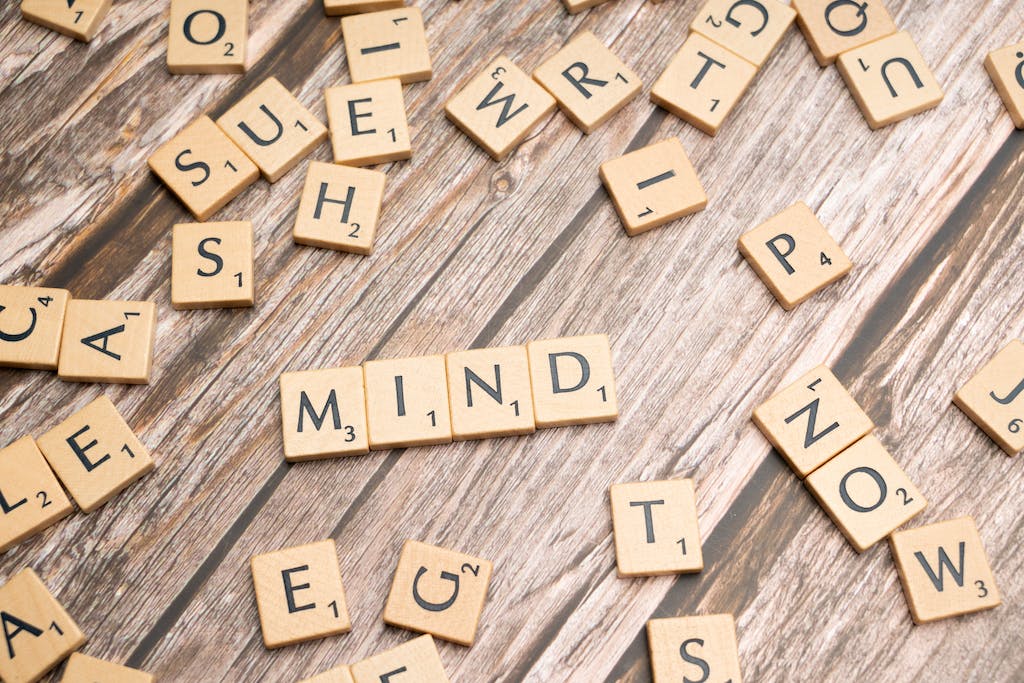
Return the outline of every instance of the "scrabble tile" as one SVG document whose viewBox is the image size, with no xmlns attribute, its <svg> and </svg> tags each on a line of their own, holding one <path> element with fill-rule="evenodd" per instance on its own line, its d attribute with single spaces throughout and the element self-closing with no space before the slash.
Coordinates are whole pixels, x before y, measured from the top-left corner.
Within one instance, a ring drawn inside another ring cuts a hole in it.
<svg viewBox="0 0 1024 683">
<path fill-rule="evenodd" d="M 156 306 L 150 302 L 99 300 L 70 300 L 67 305 L 58 366 L 58 376 L 66 381 L 148 384 L 151 371 L 156 321 Z"/>
<path fill-rule="evenodd" d="M 799 476 L 803 478 L 873 430 L 874 424 L 827 366 L 819 365 L 754 409 L 753 421 Z"/>
<path fill-rule="evenodd" d="M 431 635 L 424 635 L 406 642 L 399 646 L 352 665 L 351 672 L 355 683 L 403 683 L 403 677 L 412 683 L 450 683 Z"/>
<path fill-rule="evenodd" d="M 454 441 L 533 433 L 535 429 L 529 363 L 525 346 L 479 349 L 446 354 L 449 399 Z"/>
<path fill-rule="evenodd" d="M 203 115 L 158 149 L 148 160 L 149 167 L 189 209 L 197 220 L 204 221 L 258 179 L 259 171 L 253 163 L 208 116 Z"/>
<path fill-rule="evenodd" d="M 557 101 L 563 112 L 585 133 L 590 133 L 605 122 L 638 94 L 643 86 L 639 77 L 589 31 L 583 31 L 534 71 L 533 78 L 545 88 Z"/>
<path fill-rule="evenodd" d="M 367 454 L 369 450 L 366 423 L 366 411 L 362 368 L 357 366 L 284 373 L 280 377 L 280 390 L 285 459 L 292 462 L 341 456 Z"/>
<path fill-rule="evenodd" d="M 325 13 L 329 16 L 334 16 L 354 14 L 365 12 L 375 12 L 385 10 L 401 8 L 405 6 L 405 0 L 324 0 Z"/>
<path fill-rule="evenodd" d="M 76 652 L 71 655 L 61 683 L 154 683 L 156 679 L 153 675 L 134 669 L 109 662 Z"/>
<path fill-rule="evenodd" d="M 109 11 L 112 4 L 111 0 L 21 0 L 21 10 L 24 18 L 32 22 L 46 27 L 85 42 L 91 41 L 98 31 L 103 19 Z"/>
<path fill-rule="evenodd" d="M 943 98 L 943 91 L 908 33 L 900 32 L 841 54 L 835 63 L 871 128 L 877 129 L 938 106 Z"/>
<path fill-rule="evenodd" d="M 690 25 L 691 31 L 701 34 L 757 66 L 762 67 L 795 19 L 796 13 L 790 6 L 774 0 L 708 0 Z"/>
<path fill-rule="evenodd" d="M 496 160 L 501 161 L 526 138 L 536 125 L 555 109 L 555 100 L 546 91 L 506 57 L 500 55 L 446 103 L 445 114 L 452 122 Z"/>
<path fill-rule="evenodd" d="M 102 395 L 37 439 L 39 449 L 83 512 L 92 512 L 141 477 L 153 470 L 154 464 L 146 448 L 135 435 L 108 398 Z"/>
<path fill-rule="evenodd" d="M 864 551 L 921 512 L 928 505 L 925 498 L 877 438 L 869 434 L 807 476 L 805 484 L 835 523 L 858 552 Z"/>
<path fill-rule="evenodd" d="M 168 27 L 167 66 L 171 74 L 244 73 L 248 33 L 248 20 L 249 0 L 171 0 Z"/>
<path fill-rule="evenodd" d="M 651 89 L 651 101 L 660 106 L 709 135 L 715 135 L 728 115 L 744 94 L 757 72 L 757 67 L 700 34 L 691 33 Z"/>
<path fill-rule="evenodd" d="M 335 541 L 326 540 L 251 557 L 251 568 L 264 644 L 269 649 L 345 633 L 351 628 L 340 571 Z"/>
<path fill-rule="evenodd" d="M 85 636 L 61 605 L 55 600 L 32 568 L 24 568 L 0 588 L 0 612 L 3 616 L 6 647 L 0 647 L 0 678 L 6 683 L 34 683 L 86 642 Z"/>
<path fill-rule="evenodd" d="M 895 33 L 898 29 L 884 4 L 879 0 L 866 1 L 862 0 L 792 0 L 792 5 L 797 13 L 797 21 L 819 65 L 824 66 L 832 64 L 840 54 Z"/>
<path fill-rule="evenodd" d="M 1013 340 L 995 356 L 954 395 L 954 403 L 962 410 L 1009 455 L 1014 455 L 1024 449 L 1024 352 L 1024 345 L 1018 340 Z"/>
<path fill-rule="evenodd" d="M 536 341 L 527 343 L 536 427 L 541 428 L 614 421 L 618 416 L 614 374 L 607 335 L 590 335 Z"/>
<path fill-rule="evenodd" d="M 276 78 L 270 77 L 241 99 L 215 122 L 239 148 L 256 164 L 265 178 L 272 183 L 277 181 L 317 147 L 328 135 L 327 128 L 286 89 Z"/>
<path fill-rule="evenodd" d="M 467 646 L 473 644 L 486 599 L 493 567 L 490 561 L 447 549 L 409 540 L 404 544 L 383 614 L 384 623 L 410 630 L 428 633 L 438 638 Z"/>
<path fill-rule="evenodd" d="M 700 572 L 703 568 L 702 550 L 698 524 L 694 485 L 692 479 L 638 482 L 612 485 L 610 495 L 618 575 L 622 577 L 649 576 Z"/>
<path fill-rule="evenodd" d="M 47 528 L 74 511 L 65 493 L 31 437 L 26 436 L 0 450 L 0 523 L 0 553 Z"/>
<path fill-rule="evenodd" d="M 370 448 L 374 450 L 445 443 L 452 441 L 445 361 L 442 355 L 410 358 L 366 362 L 363 366 Z"/>
<path fill-rule="evenodd" d="M 586 9 L 602 4 L 608 0 L 563 0 L 567 10 L 571 14 L 576 14 Z"/>
<path fill-rule="evenodd" d="M 174 309 L 245 307 L 254 305 L 254 279 L 253 228 L 250 221 L 176 224 L 172 232 L 172 255 L 171 302 Z"/>
<path fill-rule="evenodd" d="M 921 624 L 993 608 L 1001 604 L 1001 599 L 974 521 L 969 516 L 893 533 L 890 539 L 890 545 L 907 601 L 915 623 Z"/>
<path fill-rule="evenodd" d="M 396 78 L 334 87 L 324 90 L 334 159 L 335 163 L 355 166 L 364 166 L 411 158 L 412 151 L 401 84 Z"/>
<path fill-rule="evenodd" d="M 823 288 L 847 275 L 852 268 L 852 263 L 806 204 L 798 202 L 744 235 L 738 240 L 738 248 L 746 260 L 784 308 L 790 310 Z"/>
<path fill-rule="evenodd" d="M 293 231 L 294 241 L 299 244 L 329 248 L 368 256 L 372 250 L 384 195 L 386 176 L 383 172 L 315 161 L 310 161 Z"/>
<path fill-rule="evenodd" d="M 728 681 L 732 683 L 742 683 L 734 618 L 729 614 L 655 619 L 650 620 L 647 625 L 648 644 L 650 653 L 653 683 L 676 683 L 683 680 Z"/>
<path fill-rule="evenodd" d="M 706 208 L 707 196 L 694 168 L 677 137 L 672 137 L 602 163 L 600 167 L 600 176 L 613 201 L 628 235 L 634 236 Z"/>
<path fill-rule="evenodd" d="M 341 24 L 349 71 L 353 83 L 395 78 L 406 84 L 429 80 L 433 75 L 421 10 L 417 6 L 401 8 L 342 17 Z"/>
<path fill-rule="evenodd" d="M 350 671 L 350 667 L 346 665 L 339 666 L 323 672 L 300 682 L 301 683 L 353 683 L 353 679 Z"/>
<path fill-rule="evenodd" d="M 66 307 L 71 294 L 65 289 L 0 285 L 0 367 L 8 367 L 55 370 L 57 366 Z"/>
<path fill-rule="evenodd" d="M 992 81 L 1010 114 L 1016 128 L 1024 130 L 1024 41 L 992 52 L 988 55 L 985 62 L 986 69 Z"/>
</svg>

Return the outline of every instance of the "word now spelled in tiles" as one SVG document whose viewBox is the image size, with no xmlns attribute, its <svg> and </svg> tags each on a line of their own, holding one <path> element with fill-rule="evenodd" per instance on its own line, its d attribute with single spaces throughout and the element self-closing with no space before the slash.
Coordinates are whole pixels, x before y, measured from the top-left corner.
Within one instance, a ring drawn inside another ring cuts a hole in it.
<svg viewBox="0 0 1024 683">
<path fill-rule="evenodd" d="M 259 178 L 259 171 L 255 165 L 208 116 L 202 116 L 157 149 L 148 160 L 149 166 L 186 206 L 199 221 L 204 221 Z"/>
<path fill-rule="evenodd" d="M 648 621 L 647 631 L 653 683 L 677 683 L 685 680 L 742 683 L 734 618 L 728 614 L 655 619 Z"/>
<path fill-rule="evenodd" d="M 524 346 L 489 348 L 450 353 L 446 355 L 448 390 L 454 440 L 480 439 L 501 436 L 528 434 L 535 431 L 535 426 L 528 356 Z"/>
<path fill-rule="evenodd" d="M 167 67 L 171 74 L 182 74 L 243 73 L 245 68 L 248 28 L 249 0 L 171 0 L 168 27 Z"/>
<path fill-rule="evenodd" d="M 700 572 L 703 568 L 702 550 L 698 523 L 694 485 L 691 479 L 625 483 L 613 485 L 610 489 L 611 506 L 618 573 L 619 577 L 651 576 L 667 574 Z"/>
<path fill-rule="evenodd" d="M 968 516 L 894 533 L 890 538 L 891 549 L 914 621 L 919 624 L 992 608 L 1002 603 L 974 520 Z"/>
<path fill-rule="evenodd" d="M 37 439 L 39 449 L 83 512 L 88 513 L 96 509 L 126 487 L 152 470 L 155 466 L 148 451 L 135 435 L 108 398 L 101 396 Z"/>
<path fill-rule="evenodd" d="M 797 12 L 797 21 L 819 65 L 826 66 L 833 63 L 840 54 L 892 34 L 898 30 L 889 12 L 880 0 L 792 0 L 792 6 Z"/>
<path fill-rule="evenodd" d="M 325 13 L 329 16 L 334 16 L 354 14 L 365 12 L 375 12 L 384 10 L 402 8 L 405 4 L 405 0 L 324 0 Z"/>
<path fill-rule="evenodd" d="M 836 64 L 871 128 L 877 129 L 938 106 L 945 95 L 909 34 L 900 32 L 839 55 Z"/>
<path fill-rule="evenodd" d="M 335 249 L 348 252 L 367 255 L 371 253 L 383 199 L 386 176 L 383 172 L 315 161 L 310 161 L 293 232 L 294 241 L 299 244 Z"/>
<path fill-rule="evenodd" d="M 70 295 L 68 290 L 36 287 L 0 285 L 0 367 L 10 367 L 55 370 L 57 367 L 66 308 Z"/>
<path fill-rule="evenodd" d="M 417 7 L 403 7 L 397 9 L 346 16 L 341 21 L 343 37 L 350 75 L 354 83 L 391 78 L 397 78 L 404 84 L 428 80 L 432 77 L 432 67 L 427 45 L 421 10 Z"/>
<path fill-rule="evenodd" d="M 380 653 L 351 666 L 351 672 L 355 683 L 403 683 L 402 678 L 414 683 L 449 683 L 449 679 L 444 669 L 432 637 L 424 634 L 390 650 Z"/>
<path fill-rule="evenodd" d="M 822 365 L 813 369 L 754 410 L 753 421 L 802 479 L 874 429 L 873 423 L 828 367 Z"/>
<path fill-rule="evenodd" d="M 848 274 L 852 268 L 852 263 L 806 204 L 798 202 L 741 237 L 738 242 L 739 250 L 757 274 L 784 308 L 790 310 L 823 288 Z"/>
<path fill-rule="evenodd" d="M 71 504 L 33 439 L 26 436 L 0 450 L 0 534 L 0 553 L 48 527 L 73 512 Z"/>
<path fill-rule="evenodd" d="M 61 683 L 154 683 L 155 677 L 148 673 L 85 655 L 76 652 L 71 655 Z"/>
<path fill-rule="evenodd" d="M 284 373 L 280 376 L 280 389 L 285 458 L 291 462 L 369 453 L 369 445 L 366 426 L 366 410 L 362 367 L 344 367 L 329 369 Z"/>
<path fill-rule="evenodd" d="M 610 347 L 607 335 L 588 335 L 535 341 L 527 343 L 536 427 L 541 428 L 614 421 L 619 416 Z"/>
<path fill-rule="evenodd" d="M 858 552 L 864 551 L 915 516 L 928 505 L 925 498 L 877 438 L 869 434 L 807 476 L 805 483 L 831 518 Z"/>
<path fill-rule="evenodd" d="M 155 304 L 147 302 L 96 300 L 70 300 L 67 305 L 58 366 L 58 377 L 68 381 L 144 384 L 148 383 L 152 364 L 156 319 Z"/>
<path fill-rule="evenodd" d="M 259 168 L 264 177 L 271 183 L 275 182 L 315 149 L 328 135 L 327 128 L 311 113 L 276 78 L 270 77 L 229 109 L 216 123 Z"/>
<path fill-rule="evenodd" d="M 85 636 L 61 605 L 57 602 L 37 575 L 31 568 L 24 568 L 0 588 L 0 612 L 3 616 L 6 647 L 0 647 L 0 678 L 6 683 L 34 683 L 86 642 Z"/>
<path fill-rule="evenodd" d="M 445 104 L 445 115 L 469 137 L 499 162 L 503 159 L 528 136 L 531 130 L 557 106 L 552 96 L 505 56 L 499 56 Z"/>
<path fill-rule="evenodd" d="M 249 221 L 212 223 L 180 224 L 174 226 L 172 232 L 172 259 L 171 304 L 176 309 L 219 308 L 252 306 L 254 302 L 253 226 Z"/>
<path fill-rule="evenodd" d="M 663 73 L 652 86 L 650 97 L 653 102 L 709 135 L 715 135 L 728 115 L 743 96 L 757 72 L 756 66 L 700 34 L 691 33 Z"/>
<path fill-rule="evenodd" d="M 91 41 L 99 29 L 101 22 L 111 8 L 112 0 L 21 0 L 21 10 L 25 19 L 85 42 Z"/>
<path fill-rule="evenodd" d="M 348 632 L 351 628 L 335 544 L 333 539 L 285 549 L 252 557 L 250 563 L 264 644 L 270 649 Z"/>
<path fill-rule="evenodd" d="M 678 138 L 672 137 L 600 164 L 600 176 L 613 201 L 628 235 L 635 236 L 679 218 L 704 209 L 707 204 L 707 196 L 694 168 Z"/>
<path fill-rule="evenodd" d="M 589 31 L 584 31 L 534 71 L 533 76 L 557 101 L 563 112 L 585 133 L 591 133 L 623 107 L 639 93 L 642 87 L 639 77 Z"/>
<path fill-rule="evenodd" d="M 349 666 L 345 665 L 341 665 L 313 676 L 307 679 L 303 679 L 300 683 L 354 683 Z"/>
<path fill-rule="evenodd" d="M 1014 455 L 1024 449 L 1024 343 L 1015 339 L 997 354 L 954 395 L 954 403 L 962 410 L 1009 455 Z"/>
<path fill-rule="evenodd" d="M 1024 41 L 995 51 L 988 55 L 985 62 L 986 69 L 993 83 L 1001 97 L 1017 129 L 1024 129 Z"/>
<path fill-rule="evenodd" d="M 796 12 L 787 5 L 775 0 L 708 0 L 691 24 L 691 31 L 701 34 L 730 50 L 758 67 L 762 67 L 794 20 Z"/>
<path fill-rule="evenodd" d="M 357 166 L 370 165 L 411 158 L 412 150 L 401 84 L 398 78 L 326 88 L 325 99 L 335 163 Z"/>
<path fill-rule="evenodd" d="M 487 596 L 493 566 L 490 561 L 408 539 L 404 544 L 384 611 L 383 620 L 390 625 L 430 634 L 438 638 L 467 646 L 474 642 L 479 621 Z"/>
<path fill-rule="evenodd" d="M 368 361 L 363 366 L 370 449 L 374 450 L 445 443 L 452 442 L 452 437 L 445 360 L 442 355 L 410 358 Z"/>
</svg>

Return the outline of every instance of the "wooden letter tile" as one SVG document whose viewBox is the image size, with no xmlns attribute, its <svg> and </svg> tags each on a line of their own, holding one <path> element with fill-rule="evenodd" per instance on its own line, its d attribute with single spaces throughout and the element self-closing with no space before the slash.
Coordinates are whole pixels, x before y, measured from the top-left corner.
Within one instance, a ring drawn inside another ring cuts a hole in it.
<svg viewBox="0 0 1024 683">
<path fill-rule="evenodd" d="M 1013 120 L 1015 126 L 1019 129 L 1024 129 L 1024 41 L 992 52 L 988 55 L 985 62 L 986 69 Z"/>
<path fill-rule="evenodd" d="M 21 0 L 21 10 L 25 19 L 85 42 L 91 41 L 97 32 L 103 19 L 109 11 L 112 4 L 111 0 Z"/>
<path fill-rule="evenodd" d="M 756 66 L 698 33 L 691 33 L 652 88 L 651 101 L 664 108 L 707 134 L 714 136 L 728 115 L 744 94 L 757 72 Z"/>
<path fill-rule="evenodd" d="M 372 361 L 363 364 L 370 448 L 374 450 L 445 443 L 452 441 L 445 361 L 443 355 L 400 359 Z"/>
<path fill-rule="evenodd" d="M 526 138 L 534 127 L 556 107 L 555 100 L 546 91 L 506 57 L 500 55 L 445 104 L 445 115 L 469 137 L 499 162 Z"/>
<path fill-rule="evenodd" d="M 403 7 L 397 9 L 346 16 L 341 21 L 343 37 L 351 80 L 356 83 L 397 77 L 403 84 L 429 80 L 433 75 L 421 10 L 417 7 Z"/>
<path fill-rule="evenodd" d="M 872 129 L 881 128 L 937 106 L 943 98 L 943 91 L 908 33 L 900 32 L 841 54 L 835 63 Z"/>
<path fill-rule="evenodd" d="M 614 374 L 608 337 L 604 335 L 588 335 L 530 342 L 527 346 L 530 368 L 536 427 L 541 428 L 614 421 L 618 416 Z"/>
<path fill-rule="evenodd" d="M 880 0 L 839 0 L 792 0 L 792 6 L 797 12 L 797 21 L 819 65 L 824 66 L 832 64 L 840 54 L 895 33 L 898 29 L 886 7 Z"/>
<path fill-rule="evenodd" d="M 405 7 L 405 0 L 324 0 L 325 13 L 329 16 L 337 16 L 355 14 L 365 12 L 374 12 Z"/>
<path fill-rule="evenodd" d="M 154 683 L 156 679 L 153 675 L 134 669 L 109 662 L 76 652 L 71 655 L 61 683 Z"/>
<path fill-rule="evenodd" d="M 823 288 L 848 274 L 852 268 L 852 263 L 806 204 L 798 202 L 741 237 L 738 242 L 739 250 L 757 274 L 784 308 L 790 310 Z"/>
<path fill-rule="evenodd" d="M 57 366 L 66 308 L 70 295 L 67 290 L 35 287 L 0 285 L 0 367 L 8 367 L 55 370 Z"/>
<path fill-rule="evenodd" d="M 1009 455 L 1014 455 L 1024 449 L 1024 372 L 1024 345 L 1018 340 L 1014 340 L 993 358 L 954 395 L 954 403 L 962 410 Z"/>
<path fill-rule="evenodd" d="M 171 302 L 174 309 L 220 308 L 253 306 L 254 300 L 253 228 L 251 222 L 233 222 L 182 224 L 174 225 L 172 233 L 172 261 Z"/>
<path fill-rule="evenodd" d="M 756 408 L 753 414 L 753 421 L 799 476 L 803 478 L 873 430 L 874 426 L 871 420 L 842 385 L 829 368 L 821 364 Z"/>
<path fill-rule="evenodd" d="M 275 78 L 271 77 L 239 101 L 217 120 L 217 124 L 248 157 L 256 163 L 265 178 L 272 183 L 278 180 L 327 138 L 327 128 L 311 113 Z"/>
<path fill-rule="evenodd" d="M 701 34 L 730 50 L 758 67 L 763 66 L 795 19 L 796 12 L 789 6 L 775 0 L 709 0 L 691 23 L 691 31 Z"/>
<path fill-rule="evenodd" d="M 33 570 L 26 567 L 12 577 L 0 590 L 0 613 L 4 614 L 5 647 L 0 647 L 0 678 L 6 683 L 34 683 L 86 642 L 85 636 L 61 605 L 56 601 Z"/>
<path fill-rule="evenodd" d="M 727 681 L 742 683 L 734 618 L 729 614 L 656 619 L 650 620 L 647 625 L 648 644 L 650 653 L 653 683 L 677 683 L 684 680 Z"/>
<path fill-rule="evenodd" d="M 168 31 L 167 66 L 171 74 L 182 74 L 243 73 L 245 69 L 246 50 L 248 34 L 248 20 L 249 0 L 171 0 Z"/>
<path fill-rule="evenodd" d="M 876 437 L 869 434 L 807 476 L 805 484 L 852 545 L 861 553 L 915 516 L 927 506 L 927 501 Z"/>
<path fill-rule="evenodd" d="M 0 543 L 0 553 L 41 531 L 67 516 L 73 511 L 71 504 L 33 439 L 27 436 L 0 450 Z"/>
<path fill-rule="evenodd" d="M 299 683 L 354 683 L 349 666 L 345 665 L 341 665 L 326 671 L 322 672 L 310 678 L 304 680 Z"/>
<path fill-rule="evenodd" d="M 365 454 L 369 452 L 366 422 L 366 412 L 362 368 L 358 366 L 285 373 L 280 376 L 280 390 L 285 459 L 292 462 L 341 456 Z"/>
<path fill-rule="evenodd" d="M 602 4 L 608 0 L 563 0 L 567 10 L 571 14 L 576 14 L 586 9 Z"/>
<path fill-rule="evenodd" d="M 92 512 L 128 486 L 152 470 L 154 463 L 147 450 L 125 422 L 111 401 L 104 396 L 100 396 L 53 429 L 38 438 L 39 449 L 84 513 Z"/>
<path fill-rule="evenodd" d="M 411 158 L 412 151 L 401 84 L 397 78 L 328 88 L 324 92 L 334 158 L 335 163 L 357 166 L 364 166 Z"/>
<path fill-rule="evenodd" d="M 259 178 L 259 171 L 253 163 L 208 116 L 202 116 L 154 152 L 148 159 L 149 167 L 179 198 L 199 221 L 204 221 Z"/>
<path fill-rule="evenodd" d="M 628 235 L 634 236 L 705 208 L 707 204 L 707 196 L 693 166 L 678 139 L 673 137 L 600 164 L 600 176 L 614 203 Z"/>
<path fill-rule="evenodd" d="M 473 645 L 479 621 L 487 596 L 493 565 L 490 561 L 408 539 L 404 544 L 383 615 L 385 623 L 410 630 L 428 633 L 438 638 L 467 646 Z"/>
<path fill-rule="evenodd" d="M 525 346 L 480 349 L 446 354 L 449 399 L 451 408 L 453 437 L 456 441 L 533 433 L 535 429 L 529 363 Z"/>
<path fill-rule="evenodd" d="M 890 539 L 891 549 L 914 621 L 919 624 L 993 608 L 1001 604 L 1001 599 L 974 521 L 969 516 L 893 533 Z"/>
<path fill-rule="evenodd" d="M 583 31 L 534 71 L 533 78 L 554 96 L 562 110 L 584 133 L 590 133 L 605 122 L 638 94 L 643 86 L 639 77 L 589 31 Z"/>
<path fill-rule="evenodd" d="M 698 524 L 694 485 L 691 479 L 639 482 L 613 485 L 610 489 L 611 506 L 618 573 L 619 577 L 629 577 L 700 572 L 703 568 L 702 550 Z"/>
<path fill-rule="evenodd" d="M 401 678 L 405 677 L 410 683 L 449 683 L 449 679 L 444 669 L 432 637 L 428 634 L 413 639 L 397 647 L 366 659 L 351 666 L 351 672 L 355 683 L 402 683 Z"/>
<path fill-rule="evenodd" d="M 383 199 L 386 176 L 383 172 L 315 161 L 310 161 L 293 232 L 293 238 L 296 243 L 367 255 L 371 253 Z"/>
<path fill-rule="evenodd" d="M 269 649 L 345 633 L 351 628 L 340 571 L 335 542 L 331 539 L 319 542 L 285 549 L 251 557 L 251 568 L 264 644 Z"/>
<path fill-rule="evenodd" d="M 71 381 L 147 384 L 151 370 L 156 322 L 156 307 L 150 302 L 94 300 L 70 300 L 67 305 L 58 366 L 58 375 L 62 380 Z"/>
</svg>

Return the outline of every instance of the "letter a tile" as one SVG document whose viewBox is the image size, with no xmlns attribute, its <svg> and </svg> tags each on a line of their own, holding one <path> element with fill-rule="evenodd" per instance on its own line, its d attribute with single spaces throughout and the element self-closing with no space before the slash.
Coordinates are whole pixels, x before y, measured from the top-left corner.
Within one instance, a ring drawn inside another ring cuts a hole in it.
<svg viewBox="0 0 1024 683">
<path fill-rule="evenodd" d="M 1014 125 L 1019 129 L 1024 129 L 1024 41 L 995 51 L 986 56 L 985 67 L 990 77 L 1011 116 Z"/>
<path fill-rule="evenodd" d="M 155 683 L 154 675 L 85 655 L 75 652 L 71 656 L 61 683 Z"/>
<path fill-rule="evenodd" d="M 300 682 L 301 683 L 354 683 L 349 666 L 344 665 L 339 666 L 323 672 Z"/>
<path fill-rule="evenodd" d="M 401 84 L 396 78 L 378 81 L 327 88 L 325 92 L 326 106 L 335 163 L 356 166 L 372 165 L 411 158 L 412 150 Z"/>
<path fill-rule="evenodd" d="M 954 395 L 954 403 L 962 410 L 1009 455 L 1015 455 L 1024 448 L 1024 345 L 1018 340 L 1013 340 L 993 358 Z"/>
<path fill-rule="evenodd" d="M 408 681 L 418 683 L 449 683 L 449 679 L 444 669 L 432 637 L 428 635 L 423 635 L 390 650 L 380 653 L 351 666 L 354 683 L 402 683 L 401 678 L 405 677 Z"/>
<path fill-rule="evenodd" d="M 775 0 L 708 0 L 691 24 L 691 31 L 701 34 L 730 50 L 758 67 L 763 66 L 794 20 L 796 12 L 787 5 Z"/>
<path fill-rule="evenodd" d="M 167 67 L 171 74 L 184 74 L 243 73 L 245 69 L 248 29 L 249 0 L 171 0 L 168 27 Z"/>
<path fill-rule="evenodd" d="M 898 29 L 884 4 L 879 0 L 792 0 L 792 6 L 797 12 L 797 21 L 819 65 L 824 67 L 833 63 L 840 54 L 895 33 Z"/>
<path fill-rule="evenodd" d="M 529 342 L 527 346 L 532 384 L 535 420 L 538 428 L 542 428 L 615 421 L 618 416 L 615 382 L 609 343 L 607 335 L 590 335 Z"/>
<path fill-rule="evenodd" d="M 378 171 L 316 161 L 310 161 L 293 232 L 293 238 L 296 243 L 366 255 L 371 254 L 384 195 L 386 175 Z"/>
<path fill-rule="evenodd" d="M 366 412 L 362 368 L 358 366 L 297 372 L 283 373 L 280 378 L 280 389 L 285 458 L 291 462 L 369 453 L 366 420 Z"/>
<path fill-rule="evenodd" d="M 691 479 L 614 484 L 610 489 L 611 506 L 618 573 L 620 577 L 650 576 L 700 572 L 703 568 L 701 540 L 698 525 L 694 485 Z"/>
<path fill-rule="evenodd" d="M 148 384 L 152 363 L 156 321 L 156 306 L 150 302 L 91 300 L 70 300 L 67 306 L 58 366 L 58 377 L 67 381 Z"/>
<path fill-rule="evenodd" d="M 377 450 L 413 446 L 431 445 L 452 442 L 452 436 L 445 361 L 443 356 L 423 357 L 369 361 L 363 365 L 370 449 Z"/>
<path fill-rule="evenodd" d="M 31 436 L 26 436 L 0 450 L 0 549 L 0 553 L 47 528 L 70 514 L 74 509 Z"/>
<path fill-rule="evenodd" d="M 98 31 L 104 18 L 111 8 L 112 0 L 21 0 L 21 10 L 25 19 L 85 42 L 91 41 Z"/>
<path fill-rule="evenodd" d="M 9 367 L 56 370 L 57 366 L 67 303 L 70 298 L 69 291 L 62 289 L 0 285 L 0 367 Z"/>
<path fill-rule="evenodd" d="M 355 83 L 391 78 L 397 78 L 404 84 L 429 80 L 433 75 L 421 10 L 417 7 L 404 7 L 397 9 L 346 16 L 341 21 L 343 37 L 351 79 Z"/>
<path fill-rule="evenodd" d="M 734 618 L 728 614 L 657 619 L 650 620 L 647 625 L 648 644 L 650 653 L 653 683 L 678 683 L 685 680 L 742 683 Z"/>
</svg>

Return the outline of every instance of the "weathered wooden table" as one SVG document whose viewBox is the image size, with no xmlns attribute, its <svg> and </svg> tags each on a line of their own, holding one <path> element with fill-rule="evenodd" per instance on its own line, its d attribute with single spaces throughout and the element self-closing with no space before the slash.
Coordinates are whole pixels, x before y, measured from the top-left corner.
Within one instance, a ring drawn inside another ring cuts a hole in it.
<svg viewBox="0 0 1024 683">
<path fill-rule="evenodd" d="M 953 391 L 1024 326 L 1021 285 L 1024 146 L 981 66 L 986 52 L 1021 39 L 1024 5 L 1017 0 L 889 0 L 898 23 L 912 33 L 948 93 L 939 109 L 877 132 L 870 131 L 835 68 L 819 69 L 799 31 L 792 29 L 717 138 L 710 138 L 652 106 L 645 94 L 589 137 L 556 113 L 505 163 L 495 163 L 443 118 L 443 101 L 499 51 L 530 71 L 578 30 L 591 29 L 634 67 L 649 88 L 679 45 L 699 2 L 616 0 L 573 17 L 555 0 L 422 2 L 436 75 L 405 90 L 414 140 L 413 160 L 388 166 L 386 204 L 373 257 L 295 246 L 290 233 L 306 164 L 271 186 L 260 180 L 216 217 L 253 220 L 257 230 L 258 305 L 251 310 L 176 312 L 169 307 L 170 227 L 191 217 L 145 168 L 148 154 L 201 112 L 220 113 L 264 78 L 275 75 L 323 118 L 323 87 L 348 82 L 338 20 L 325 18 L 319 0 L 252 3 L 250 68 L 245 76 L 169 76 L 164 65 L 168 2 L 118 1 L 95 41 L 86 46 L 22 21 L 14 1 L 0 8 L 1 282 L 68 287 L 77 298 L 148 298 L 159 306 L 156 361 L 150 386 L 70 385 L 45 372 L 0 371 L 0 443 L 42 432 L 102 392 L 111 397 L 154 454 L 159 468 L 96 513 L 75 516 L 0 557 L 0 580 L 32 565 L 91 637 L 84 652 L 146 668 L 165 681 L 290 681 L 397 644 L 410 637 L 379 618 L 402 541 L 412 537 L 489 557 L 497 570 L 475 647 L 439 646 L 453 681 L 642 681 L 650 679 L 643 626 L 650 617 L 723 611 L 736 614 L 746 681 L 1024 680 L 1024 508 L 1022 460 L 1008 458 L 950 402 Z M 618 423 L 295 465 L 283 461 L 277 384 L 279 373 L 587 332 L 607 332 L 612 338 L 622 412 Z M 997 611 L 913 627 L 886 543 L 858 556 L 748 419 L 753 407 L 799 373 L 822 361 L 830 363 L 879 426 L 877 432 L 931 502 L 916 524 L 967 514 L 975 517 L 1005 600 Z M 256 553 L 328 537 L 336 538 L 354 625 L 351 634 L 269 652 L 262 647 L 247 560 Z M 695 477 L 707 568 L 700 575 L 639 580 L 616 579 L 606 487 L 615 482 L 670 476 Z M 736 252 L 737 235 L 798 199 L 808 201 L 857 264 L 851 276 L 787 314 Z M 627 238 L 596 175 L 599 162 L 669 135 L 680 135 L 711 196 L 707 211 L 637 238 Z"/>
</svg>

